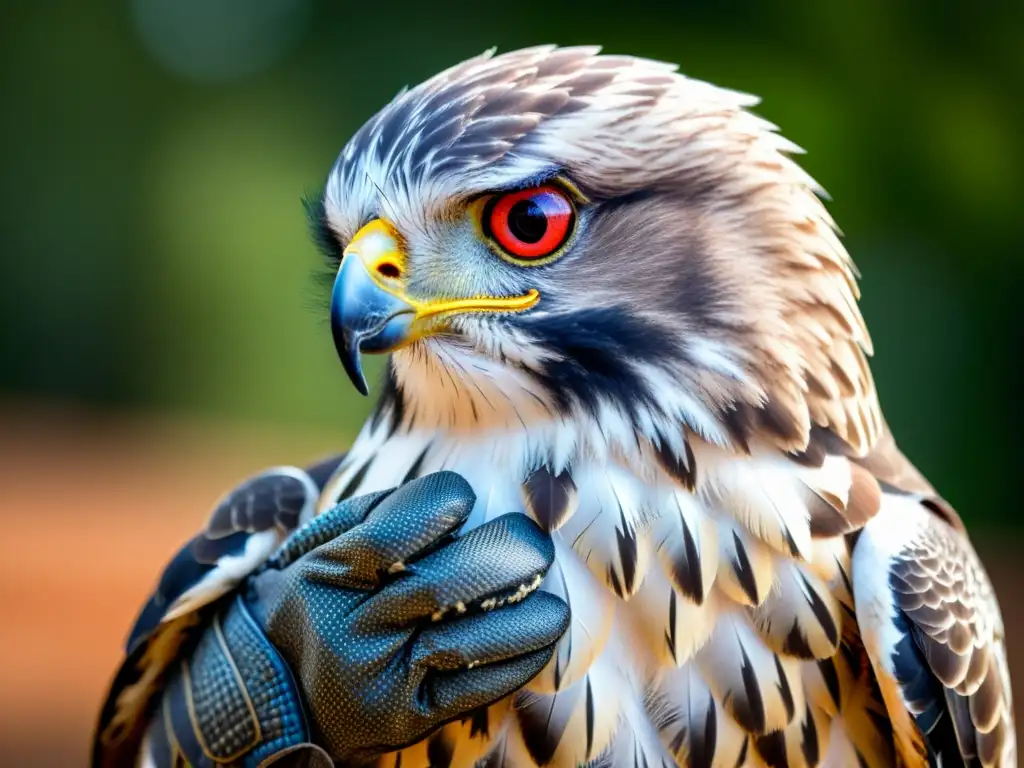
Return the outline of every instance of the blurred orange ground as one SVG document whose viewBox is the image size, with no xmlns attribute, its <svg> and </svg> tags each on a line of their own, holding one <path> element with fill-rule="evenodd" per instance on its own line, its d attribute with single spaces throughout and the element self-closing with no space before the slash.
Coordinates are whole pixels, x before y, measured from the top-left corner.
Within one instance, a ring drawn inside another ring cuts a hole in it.
<svg viewBox="0 0 1024 768">
<path fill-rule="evenodd" d="M 308 462 L 348 443 L 344 435 L 215 424 L 183 418 L 113 416 L 50 407 L 0 407 L 0 518 L 6 534 L 0 569 L 0 748 L 6 766 L 85 766 L 90 732 L 104 690 L 120 659 L 122 639 L 163 564 L 204 519 L 216 497 L 251 472 L 272 464 Z M 1015 597 L 1020 557 L 1011 541 L 996 545 L 982 540 L 978 544 L 1000 592 L 1011 639 L 1011 668 L 1024 669 L 1024 605 Z"/>
<path fill-rule="evenodd" d="M 0 521 L 5 531 L 0 573 L 0 751 L 5 766 L 85 766 L 90 730 L 106 686 L 119 663 L 123 638 L 164 563 L 201 524 L 218 496 L 252 471 L 278 463 L 304 463 L 347 444 L 345 435 L 309 434 L 164 418 L 131 418 L 36 407 L 1 407 L 0 412 Z"/>
</svg>

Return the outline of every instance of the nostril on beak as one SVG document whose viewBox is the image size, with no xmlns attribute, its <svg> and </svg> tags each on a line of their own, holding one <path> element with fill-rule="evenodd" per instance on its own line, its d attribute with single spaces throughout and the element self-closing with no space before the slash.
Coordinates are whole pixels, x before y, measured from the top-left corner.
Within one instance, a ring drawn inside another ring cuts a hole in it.
<svg viewBox="0 0 1024 768">
<path fill-rule="evenodd" d="M 396 264 L 389 261 L 382 261 L 375 266 L 376 271 L 383 277 L 391 279 L 396 279 L 401 277 L 401 268 Z"/>
</svg>

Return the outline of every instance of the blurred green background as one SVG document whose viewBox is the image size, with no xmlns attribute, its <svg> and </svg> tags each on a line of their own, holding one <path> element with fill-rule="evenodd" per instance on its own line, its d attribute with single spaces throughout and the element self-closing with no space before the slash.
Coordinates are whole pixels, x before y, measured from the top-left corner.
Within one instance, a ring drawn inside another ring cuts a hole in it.
<svg viewBox="0 0 1024 768">
<path fill-rule="evenodd" d="M 54 0 L 7 4 L 0 27 L 3 195 L 0 206 L 0 392 L 338 428 L 348 435 L 367 408 L 339 375 L 311 274 L 318 260 L 306 234 L 299 197 L 316 190 L 345 139 L 401 87 L 492 45 L 507 49 L 540 42 L 583 43 L 679 62 L 686 73 L 763 96 L 761 112 L 809 152 L 804 164 L 830 192 L 834 214 L 863 273 L 864 309 L 877 344 L 875 369 L 888 417 L 903 446 L 971 520 L 1016 522 L 1012 490 L 1021 415 L 1015 373 L 1023 335 L 1016 313 L 1024 273 L 1020 196 L 1024 154 L 1024 5 L 836 0 L 832 2 L 633 2 L 607 7 L 535 3 L 493 7 L 411 2 L 371 3 L 300 0 Z"/>
<path fill-rule="evenodd" d="M 298 463 L 350 440 L 371 403 L 356 396 L 336 360 L 313 275 L 320 261 L 307 235 L 300 198 L 318 188 L 347 137 L 399 89 L 493 45 L 502 50 L 545 42 L 602 44 L 607 50 L 675 61 L 688 74 L 763 96 L 761 112 L 808 152 L 803 164 L 834 196 L 831 208 L 863 273 L 863 307 L 877 347 L 874 368 L 887 416 L 902 446 L 968 520 L 986 554 L 1010 620 L 1024 624 L 1024 609 L 1006 598 L 1019 576 L 1017 494 L 1024 410 L 1020 395 L 1024 238 L 1021 193 L 1024 161 L 1024 3 L 875 0 L 803 0 L 464 4 L 290 0 L 5 0 L 0 9 L 0 505 L 8 547 L 0 565 L 0 751 L 15 765 L 82 765 L 91 722 L 132 616 L 165 560 L 202 520 L 211 501 L 244 474 L 272 462 Z"/>
<path fill-rule="evenodd" d="M 804 164 L 833 195 L 832 210 L 863 273 L 864 309 L 877 346 L 875 369 L 888 418 L 904 447 L 972 522 L 1016 522 L 1012 488 L 1021 415 L 1015 374 L 1022 336 L 1016 311 L 1024 274 L 1020 196 L 1024 154 L 1024 5 L 836 0 L 831 2 L 632 2 L 613 6 L 534 3 L 496 6 L 409 2 L 371 3 L 300 0 L 54 0 L 8 4 L 0 26 L 3 196 L 0 206 L 0 392 L 336 428 L 349 435 L 367 408 L 339 374 L 311 274 L 318 262 L 305 230 L 300 197 L 318 187 L 347 136 L 398 90 L 491 45 L 506 49 L 544 42 L 603 44 L 607 49 L 676 61 L 689 74 L 763 96 L 761 112 L 809 152 Z"/>
</svg>

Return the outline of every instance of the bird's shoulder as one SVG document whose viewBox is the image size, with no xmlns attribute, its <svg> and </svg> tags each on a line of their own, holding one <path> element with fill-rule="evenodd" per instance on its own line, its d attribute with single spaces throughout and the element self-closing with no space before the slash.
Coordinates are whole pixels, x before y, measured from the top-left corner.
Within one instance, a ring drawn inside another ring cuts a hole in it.
<svg viewBox="0 0 1024 768">
<path fill-rule="evenodd" d="M 857 621 L 885 702 L 900 753 L 908 765 L 981 766 L 1015 766 L 1015 741 L 1012 703 L 1002 616 L 993 586 L 957 512 L 899 450 L 888 429 L 874 450 L 866 457 L 850 459 L 876 477 L 882 490 L 879 512 L 857 532 L 851 561 Z"/>
</svg>

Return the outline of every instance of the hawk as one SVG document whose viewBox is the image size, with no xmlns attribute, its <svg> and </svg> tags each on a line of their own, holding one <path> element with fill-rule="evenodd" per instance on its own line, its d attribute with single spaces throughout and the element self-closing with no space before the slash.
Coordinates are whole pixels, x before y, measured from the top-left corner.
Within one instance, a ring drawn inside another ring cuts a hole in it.
<svg viewBox="0 0 1024 768">
<path fill-rule="evenodd" d="M 857 273 L 822 202 L 822 188 L 790 158 L 799 149 L 749 110 L 757 99 L 683 76 L 672 65 L 580 47 L 547 46 L 470 59 L 397 96 L 354 135 L 335 162 L 313 214 L 318 238 L 337 272 L 331 295 L 331 331 L 346 371 L 365 395 L 360 353 L 391 353 L 378 405 L 321 495 L 320 508 L 436 470 L 454 470 L 468 479 L 479 497 L 468 527 L 515 509 L 530 515 L 555 539 L 556 562 L 540 587 L 568 601 L 573 619 L 550 665 L 520 693 L 383 761 L 385 765 L 593 766 L 1014 766 L 1015 734 L 1002 619 L 991 584 L 957 515 L 898 449 L 881 412 L 868 361 L 872 345 L 858 306 Z"/>
<path fill-rule="evenodd" d="M 358 131 L 343 149 L 310 213 L 332 269 L 331 326 L 338 353 L 354 385 L 366 395 L 361 353 L 390 353 L 379 401 L 348 454 L 306 474 L 286 467 L 259 476 L 217 507 L 209 530 L 181 552 L 134 630 L 131 651 L 101 718 L 99 744 L 117 743 L 134 730 L 154 685 L 204 609 L 253 570 L 296 524 L 348 497 L 390 488 L 427 473 L 451 469 L 467 478 L 478 497 L 466 530 L 512 510 L 526 513 L 551 534 L 557 555 L 551 570 L 508 600 L 542 588 L 567 601 L 573 618 L 549 665 L 524 690 L 379 761 L 386 768 L 421 766 L 553 767 L 1016 766 L 1015 731 L 1003 625 L 994 590 L 957 514 L 899 451 L 882 415 L 868 362 L 872 345 L 858 306 L 857 272 L 822 202 L 822 190 L 791 158 L 799 149 L 749 110 L 758 99 L 682 76 L 673 65 L 579 47 L 545 46 L 470 59 L 397 96 Z M 440 614 L 490 607 L 449 605 Z"/>
</svg>

